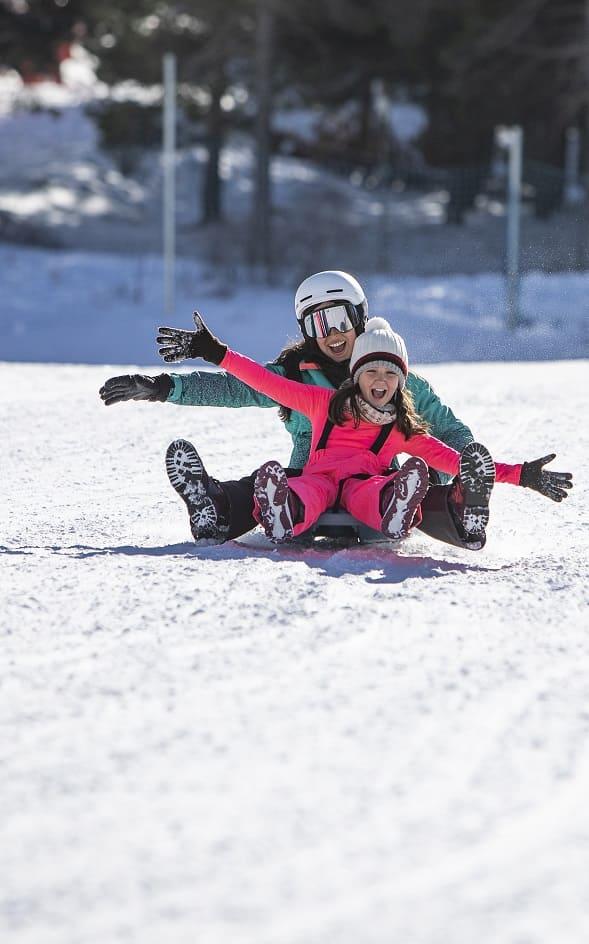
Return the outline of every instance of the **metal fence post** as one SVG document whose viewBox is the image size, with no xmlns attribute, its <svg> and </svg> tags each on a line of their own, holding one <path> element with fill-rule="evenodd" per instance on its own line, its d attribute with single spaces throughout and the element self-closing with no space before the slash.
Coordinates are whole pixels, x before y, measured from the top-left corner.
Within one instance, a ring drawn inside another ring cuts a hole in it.
<svg viewBox="0 0 589 944">
<path fill-rule="evenodd" d="M 566 130 L 565 143 L 565 166 L 564 201 L 567 206 L 581 203 L 584 197 L 584 193 L 580 178 L 581 137 L 579 128 L 575 127 L 570 127 Z"/>
<path fill-rule="evenodd" d="M 509 152 L 508 183 L 507 255 L 508 303 L 508 329 L 513 330 L 518 326 L 520 319 L 520 292 L 521 288 L 519 262 L 520 240 L 520 221 L 521 199 L 523 138 L 522 128 L 517 126 L 511 129 L 511 136 Z"/>
<path fill-rule="evenodd" d="M 507 300 L 507 328 L 512 331 L 521 323 L 520 310 L 520 282 L 519 259 L 520 237 L 520 214 L 522 171 L 523 134 L 521 126 L 498 128 L 496 136 L 497 142 L 508 151 L 507 223 L 506 234 L 506 278 Z"/>
<path fill-rule="evenodd" d="M 163 60 L 164 98 L 163 121 L 163 240 L 164 262 L 164 307 L 167 315 L 173 315 L 175 306 L 175 152 L 176 98 L 176 56 L 171 53 L 166 53 Z"/>
</svg>

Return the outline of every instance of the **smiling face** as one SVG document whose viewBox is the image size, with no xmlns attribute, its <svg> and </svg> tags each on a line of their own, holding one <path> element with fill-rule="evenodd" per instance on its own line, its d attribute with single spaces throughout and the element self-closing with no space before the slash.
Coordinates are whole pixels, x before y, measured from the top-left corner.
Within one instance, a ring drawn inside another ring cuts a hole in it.
<svg viewBox="0 0 589 944">
<path fill-rule="evenodd" d="M 369 404 L 381 409 L 392 399 L 399 385 L 399 377 L 395 371 L 383 366 L 368 367 L 361 372 L 357 381 L 362 396 Z"/>
<path fill-rule="evenodd" d="M 336 362 L 341 362 L 347 360 L 351 357 L 352 352 L 356 338 L 356 333 L 354 329 L 342 333 L 333 327 L 326 338 L 317 338 L 316 342 L 322 353 Z"/>
</svg>

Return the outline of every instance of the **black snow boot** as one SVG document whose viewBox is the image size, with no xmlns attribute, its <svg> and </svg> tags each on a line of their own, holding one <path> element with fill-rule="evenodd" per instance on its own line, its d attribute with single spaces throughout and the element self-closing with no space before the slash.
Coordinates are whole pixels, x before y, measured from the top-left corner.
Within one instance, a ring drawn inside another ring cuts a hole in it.
<svg viewBox="0 0 589 944">
<path fill-rule="evenodd" d="M 453 485 L 449 494 L 449 507 L 457 526 L 462 533 L 468 546 L 476 550 L 484 546 L 486 539 L 486 528 L 489 518 L 489 501 L 495 481 L 495 465 L 487 448 L 479 443 L 470 442 L 461 453 L 459 474 Z"/>
<path fill-rule="evenodd" d="M 178 438 L 170 444 L 166 453 L 166 470 L 171 484 L 186 504 L 188 510 L 191 531 L 195 542 L 205 546 L 225 543 L 229 529 L 229 503 L 219 483 L 209 477 L 195 448 L 190 442 Z"/>
</svg>

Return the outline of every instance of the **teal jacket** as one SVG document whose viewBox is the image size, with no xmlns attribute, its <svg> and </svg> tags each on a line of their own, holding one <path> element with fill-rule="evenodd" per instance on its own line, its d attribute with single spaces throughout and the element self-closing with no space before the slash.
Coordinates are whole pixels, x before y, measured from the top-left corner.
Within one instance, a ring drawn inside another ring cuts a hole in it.
<svg viewBox="0 0 589 944">
<path fill-rule="evenodd" d="M 213 406 L 235 408 L 255 406 L 263 408 L 276 407 L 276 402 L 223 371 L 196 371 L 189 374 L 171 374 L 173 385 L 167 401 L 190 406 Z M 444 405 L 426 380 L 413 372 L 408 373 L 407 388 L 412 394 L 416 411 L 429 424 L 431 434 L 459 452 L 474 439 L 471 430 L 458 419 L 448 407 Z M 308 460 L 311 440 L 311 426 L 307 417 L 293 410 L 285 425 L 293 441 L 293 450 L 289 462 L 290 468 L 302 468 Z M 319 368 L 311 367 L 301 369 L 301 377 L 304 383 L 329 388 L 333 387 Z M 285 372 L 281 365 L 265 364 L 268 369 L 283 376 Z"/>
</svg>

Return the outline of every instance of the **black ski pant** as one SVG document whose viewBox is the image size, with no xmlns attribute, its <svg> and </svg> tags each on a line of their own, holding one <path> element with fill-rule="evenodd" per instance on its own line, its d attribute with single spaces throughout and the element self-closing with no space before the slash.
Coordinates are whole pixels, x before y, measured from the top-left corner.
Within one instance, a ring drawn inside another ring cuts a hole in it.
<svg viewBox="0 0 589 944">
<path fill-rule="evenodd" d="M 421 505 L 422 519 L 419 529 L 431 537 L 454 546 L 466 547 L 467 543 L 460 535 L 455 523 L 448 504 L 448 497 L 452 485 L 432 484 L 429 489 Z M 257 523 L 252 515 L 253 503 L 253 492 L 256 470 L 250 475 L 237 480 L 228 481 L 219 483 L 227 496 L 230 504 L 229 517 L 230 523 L 227 538 L 233 539 L 250 531 L 256 527 Z M 301 469 L 285 469 L 287 476 L 294 477 L 301 474 Z"/>
</svg>

